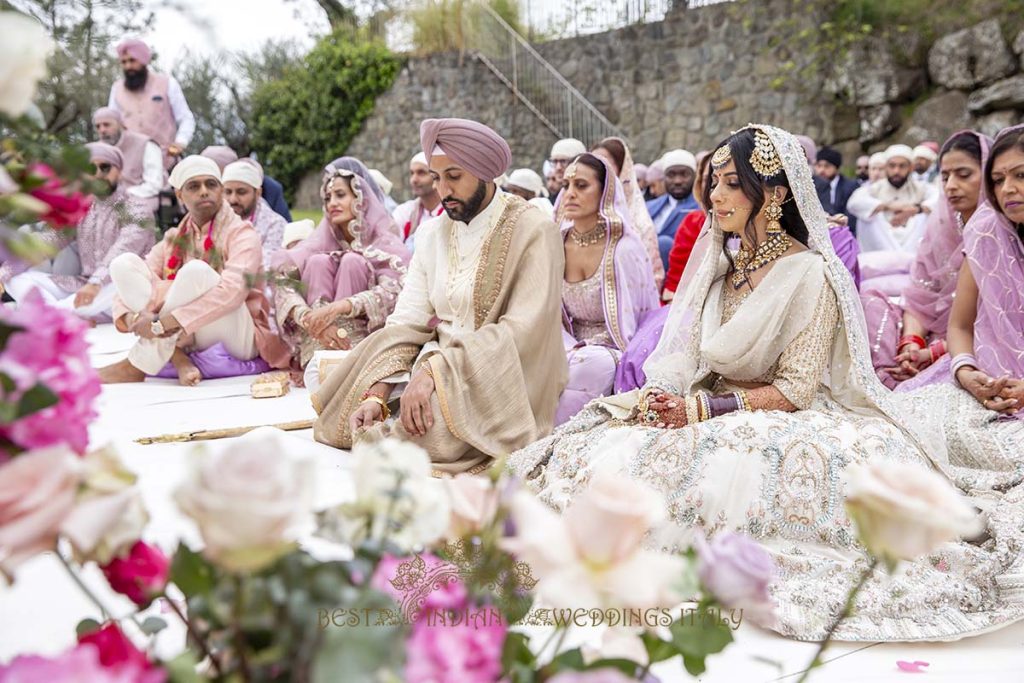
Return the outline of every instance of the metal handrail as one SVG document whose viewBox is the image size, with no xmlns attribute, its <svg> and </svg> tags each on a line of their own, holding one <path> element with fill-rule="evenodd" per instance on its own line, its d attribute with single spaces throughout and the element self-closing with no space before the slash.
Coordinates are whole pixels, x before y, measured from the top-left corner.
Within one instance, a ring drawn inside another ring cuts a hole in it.
<svg viewBox="0 0 1024 683">
<path fill-rule="evenodd" d="M 486 66 L 534 113 L 543 124 L 559 137 L 578 137 L 587 145 L 609 136 L 623 136 L 621 131 L 613 124 L 498 14 L 485 2 L 475 3 L 493 23 L 501 35 L 495 40 L 488 40 L 488 26 L 477 26 L 475 31 L 466 29 L 465 34 L 470 36 L 472 53 Z M 502 53 L 503 48 L 509 50 L 507 55 Z"/>
</svg>

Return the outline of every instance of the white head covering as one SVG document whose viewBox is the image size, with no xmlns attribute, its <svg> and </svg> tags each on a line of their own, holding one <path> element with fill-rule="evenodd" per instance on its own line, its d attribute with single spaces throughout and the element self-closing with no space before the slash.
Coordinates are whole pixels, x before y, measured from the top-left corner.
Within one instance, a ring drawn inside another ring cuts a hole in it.
<svg viewBox="0 0 1024 683">
<path fill-rule="evenodd" d="M 666 172 L 671 168 L 675 166 L 681 166 L 689 168 L 695 172 L 697 169 L 697 164 L 695 156 L 689 151 L 681 149 L 674 149 L 664 154 L 660 160 L 662 167 Z"/>
<path fill-rule="evenodd" d="M 237 161 L 229 164 L 225 167 L 222 177 L 222 182 L 236 181 L 244 183 L 258 189 L 262 188 L 263 178 L 263 173 L 261 168 L 253 164 L 242 161 Z"/>
<path fill-rule="evenodd" d="M 912 153 L 915 158 L 919 157 L 927 159 L 929 162 L 933 162 L 937 160 L 938 156 L 931 148 L 923 145 L 919 145 L 913 149 Z"/>
<path fill-rule="evenodd" d="M 550 159 L 573 159 L 579 155 L 587 151 L 586 146 L 579 140 L 572 138 L 558 140 L 553 146 L 550 155 Z"/>
<path fill-rule="evenodd" d="M 376 168 L 369 169 L 369 173 L 373 178 L 386 196 L 389 195 L 393 187 L 393 183 Z"/>
<path fill-rule="evenodd" d="M 870 156 L 869 161 L 869 167 L 876 166 L 880 166 L 885 164 L 886 160 L 886 156 L 884 152 L 876 152 Z"/>
<path fill-rule="evenodd" d="M 285 228 L 283 233 L 282 246 L 287 247 L 295 242 L 301 241 L 311 235 L 315 228 L 314 222 L 310 219 L 305 219 L 288 223 Z"/>
<path fill-rule="evenodd" d="M 200 176 L 212 176 L 221 182 L 221 172 L 216 162 L 208 157 L 197 155 L 189 155 L 182 160 L 172 169 L 169 179 L 170 185 L 175 189 L 180 189 L 190 179 Z"/>
<path fill-rule="evenodd" d="M 424 153 L 421 151 L 412 157 L 409 164 L 411 167 L 418 164 L 429 167 L 428 161 Z"/>
<path fill-rule="evenodd" d="M 512 185 L 533 193 L 537 196 L 541 196 L 544 189 L 544 183 L 540 176 L 530 169 L 526 168 L 521 168 L 513 171 L 508 178 L 507 184 Z"/>
<path fill-rule="evenodd" d="M 914 150 L 906 144 L 894 144 L 887 148 L 884 153 L 886 162 L 893 158 L 901 157 L 905 158 L 909 161 L 913 161 L 914 155 Z"/>
</svg>

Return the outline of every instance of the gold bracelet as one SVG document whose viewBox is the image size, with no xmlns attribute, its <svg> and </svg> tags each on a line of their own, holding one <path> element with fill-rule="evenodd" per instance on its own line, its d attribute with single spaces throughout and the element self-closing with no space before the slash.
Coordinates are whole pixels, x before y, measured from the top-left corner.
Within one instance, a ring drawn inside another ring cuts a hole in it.
<svg viewBox="0 0 1024 683">
<path fill-rule="evenodd" d="M 684 398 L 684 404 L 687 422 L 687 424 L 694 424 L 700 421 L 698 415 L 698 399 L 692 395 Z"/>
<path fill-rule="evenodd" d="M 391 416 L 391 412 L 385 400 L 376 394 L 368 393 L 363 400 L 364 403 L 368 401 L 376 403 L 380 405 L 382 413 L 382 420 L 387 420 Z"/>
<path fill-rule="evenodd" d="M 701 422 L 709 420 L 711 417 L 711 413 L 710 406 L 707 395 L 703 392 L 698 392 L 697 396 L 699 400 L 699 404 L 698 417 Z"/>
</svg>

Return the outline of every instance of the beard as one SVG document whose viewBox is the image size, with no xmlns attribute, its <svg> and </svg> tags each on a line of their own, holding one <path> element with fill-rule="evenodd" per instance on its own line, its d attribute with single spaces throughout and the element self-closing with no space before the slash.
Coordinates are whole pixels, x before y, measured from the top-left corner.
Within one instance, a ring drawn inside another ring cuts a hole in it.
<svg viewBox="0 0 1024 683">
<path fill-rule="evenodd" d="M 113 146 L 116 146 L 122 136 L 120 131 L 115 132 L 107 132 L 99 134 L 100 141 Z"/>
<path fill-rule="evenodd" d="M 467 201 L 463 201 L 451 196 L 445 198 L 443 202 L 457 202 L 460 206 L 454 209 L 450 209 L 446 206 L 444 207 L 446 212 L 452 220 L 467 223 L 479 213 L 483 202 L 486 196 L 486 184 L 482 181 L 478 181 L 478 188 L 474 193 Z"/>
<path fill-rule="evenodd" d="M 666 188 L 669 195 L 678 201 L 678 200 L 682 200 L 688 197 L 692 194 L 693 185 L 692 184 L 688 186 L 669 186 Z"/>
<path fill-rule="evenodd" d="M 899 189 L 903 187 L 906 183 L 908 179 L 908 176 L 887 176 L 888 181 L 893 188 Z"/>
<path fill-rule="evenodd" d="M 148 76 L 148 68 L 144 65 L 140 70 L 134 71 L 124 70 L 124 80 L 125 88 L 130 91 L 140 91 L 145 87 Z"/>
</svg>

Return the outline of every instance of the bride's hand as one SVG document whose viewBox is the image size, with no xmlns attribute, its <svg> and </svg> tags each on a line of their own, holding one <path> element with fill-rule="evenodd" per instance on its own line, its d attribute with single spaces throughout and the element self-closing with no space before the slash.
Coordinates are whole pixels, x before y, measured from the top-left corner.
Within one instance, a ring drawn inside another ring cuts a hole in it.
<svg viewBox="0 0 1024 683">
<path fill-rule="evenodd" d="M 665 393 L 651 395 L 649 402 L 649 408 L 659 414 L 659 421 L 654 426 L 667 429 L 682 427 L 688 425 L 685 410 L 684 398 L 673 394 Z"/>
</svg>

